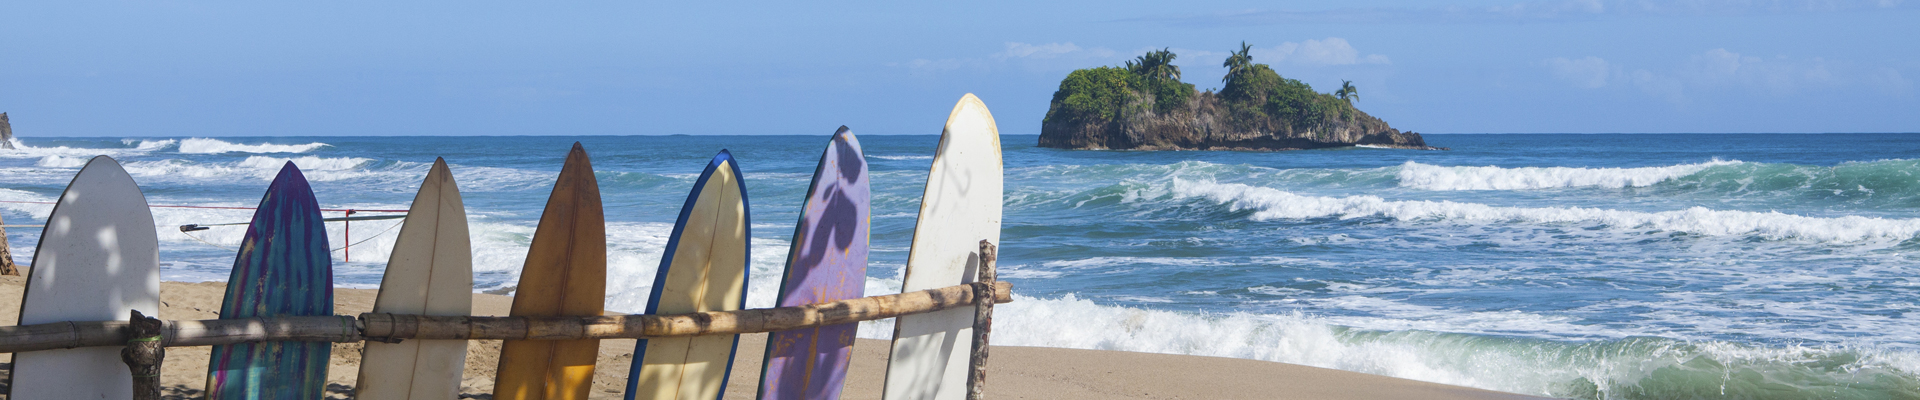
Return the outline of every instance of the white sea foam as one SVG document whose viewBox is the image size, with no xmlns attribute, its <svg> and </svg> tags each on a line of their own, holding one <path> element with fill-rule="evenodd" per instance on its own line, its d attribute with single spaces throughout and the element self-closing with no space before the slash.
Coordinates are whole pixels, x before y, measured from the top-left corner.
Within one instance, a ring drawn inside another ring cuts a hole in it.
<svg viewBox="0 0 1920 400">
<path fill-rule="evenodd" d="M 178 140 L 168 139 L 147 140 L 133 139 L 123 139 L 121 143 L 134 147 L 134 150 L 148 152 L 160 150 L 177 144 Z"/>
<path fill-rule="evenodd" d="M 916 156 L 906 155 L 869 155 L 866 157 L 888 160 L 930 160 L 934 157 L 921 155 Z"/>
<path fill-rule="evenodd" d="M 1398 172 L 1399 186 L 1425 190 L 1518 190 L 1585 187 L 1617 188 L 1650 186 L 1665 181 L 1694 174 L 1714 166 L 1742 164 L 1740 161 L 1725 161 L 1716 159 L 1710 162 L 1653 167 L 1625 168 L 1531 167 L 1506 168 L 1493 166 L 1439 166 L 1408 161 L 1400 167 Z"/>
<path fill-rule="evenodd" d="M 307 152 L 330 145 L 317 142 L 302 144 L 285 145 L 281 144 L 238 144 L 210 138 L 190 138 L 179 141 L 178 152 L 192 154 L 213 154 L 234 152 L 255 153 L 300 153 Z"/>
<path fill-rule="evenodd" d="M 1230 206 L 1233 211 L 1254 210 L 1250 218 L 1257 221 L 1281 219 L 1384 217 L 1402 221 L 1434 221 L 1474 224 L 1525 223 L 1544 224 L 1580 224 L 1586 226 L 1602 226 L 1619 230 L 1671 231 L 1716 236 L 1756 236 L 1769 239 L 1802 239 L 1829 242 L 1851 242 L 1873 240 L 1904 241 L 1920 233 L 1920 219 L 1890 219 L 1849 216 L 1830 218 L 1808 217 L 1781 213 L 1714 210 L 1701 207 L 1655 213 L 1578 207 L 1506 207 L 1447 201 L 1390 201 L 1377 196 L 1326 197 L 1300 195 L 1275 189 L 1245 185 L 1175 180 L 1172 191 L 1178 198 L 1202 198 Z"/>
<path fill-rule="evenodd" d="M 1737 382 L 1752 385 L 1733 371 L 1792 374 L 1821 383 L 1871 382 L 1889 375 L 1904 376 L 1915 366 L 1915 353 L 1849 347 L 1750 347 L 1717 342 L 1626 338 L 1586 344 L 1446 333 L 1395 326 L 1380 330 L 1304 314 L 1198 313 L 1105 306 L 1069 295 L 1054 300 L 1016 295 L 1015 302 L 996 307 L 995 344 L 1127 351 L 1227 357 L 1283 362 L 1535 395 L 1568 397 L 1595 390 L 1602 396 L 1639 387 L 1669 386 L 1661 390 L 1685 391 Z M 1514 312 L 1485 316 L 1490 323 L 1532 324 L 1541 317 Z M 1709 380 L 1703 383 L 1656 374 L 1701 370 L 1700 359 L 1712 360 L 1701 374 Z M 1839 369 L 1821 367 L 1838 359 Z M 1728 394 L 1753 393 L 1736 388 Z M 1595 387 L 1581 390 L 1582 380 Z"/>
<path fill-rule="evenodd" d="M 47 203 L 55 201 L 57 197 L 47 197 L 35 193 L 14 189 L 0 188 L 0 201 L 7 201 L 0 204 L 0 208 L 28 214 L 37 220 L 45 220 L 51 212 L 53 204 L 37 204 L 41 203 Z M 13 221 L 14 224 L 28 225 L 28 223 Z"/>
<path fill-rule="evenodd" d="M 49 155 L 36 162 L 36 166 L 51 168 L 79 168 L 85 166 L 90 159 L 88 158 L 73 156 Z"/>
<path fill-rule="evenodd" d="M 133 148 L 115 147 L 103 148 L 69 147 L 67 146 L 37 147 L 24 144 L 18 138 L 14 138 L 12 142 L 15 148 L 11 150 L 0 150 L 0 157 L 11 158 L 42 158 L 52 156 L 79 157 L 86 158 L 103 155 L 117 157 L 145 154 L 166 147 L 163 145 L 148 146 L 143 140 L 140 146 Z"/>
</svg>

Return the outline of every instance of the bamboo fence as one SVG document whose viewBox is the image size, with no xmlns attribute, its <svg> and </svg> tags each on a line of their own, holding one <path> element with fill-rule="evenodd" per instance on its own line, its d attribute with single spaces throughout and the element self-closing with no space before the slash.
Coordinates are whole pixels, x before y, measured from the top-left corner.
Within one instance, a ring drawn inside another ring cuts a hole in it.
<svg viewBox="0 0 1920 400">
<path fill-rule="evenodd" d="M 995 281 L 997 247 L 988 241 L 981 240 L 979 278 L 973 283 L 891 295 L 865 297 L 803 306 L 665 315 L 616 315 L 581 317 L 520 317 L 438 316 L 365 312 L 357 316 L 284 316 L 259 318 L 162 321 L 132 310 L 128 321 L 71 321 L 19 326 L 0 326 L 0 353 L 6 353 L 86 347 L 123 346 L 122 357 L 133 374 L 136 400 L 159 399 L 159 368 L 164 361 L 165 347 L 189 347 L 277 341 L 339 342 L 422 340 L 533 340 L 632 339 L 761 333 L 891 318 L 973 305 L 976 309 L 967 396 L 975 400 L 983 398 L 988 339 L 993 304 L 1011 302 L 1011 283 Z"/>
</svg>

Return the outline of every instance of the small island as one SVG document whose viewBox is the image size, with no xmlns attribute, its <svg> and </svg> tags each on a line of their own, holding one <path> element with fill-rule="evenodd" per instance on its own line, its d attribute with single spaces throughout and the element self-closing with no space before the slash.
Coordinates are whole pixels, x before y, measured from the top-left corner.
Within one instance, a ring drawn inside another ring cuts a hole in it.
<svg viewBox="0 0 1920 400">
<path fill-rule="evenodd" d="M 1363 145 L 1412 149 L 1431 149 L 1418 133 L 1398 131 L 1383 121 L 1353 108 L 1359 92 L 1348 81 L 1333 95 L 1318 92 L 1298 80 L 1284 78 L 1267 65 L 1251 63 L 1250 46 L 1242 42 L 1241 49 L 1229 56 L 1223 65 L 1229 69 L 1220 91 L 1197 91 L 1194 85 L 1180 81 L 1179 67 L 1171 64 L 1177 55 L 1166 49 L 1151 51 L 1121 66 L 1073 70 L 1060 84 L 1044 120 L 1038 146 L 1071 149 L 1182 150 L 1242 150 L 1265 151 L 1309 149 Z"/>
</svg>

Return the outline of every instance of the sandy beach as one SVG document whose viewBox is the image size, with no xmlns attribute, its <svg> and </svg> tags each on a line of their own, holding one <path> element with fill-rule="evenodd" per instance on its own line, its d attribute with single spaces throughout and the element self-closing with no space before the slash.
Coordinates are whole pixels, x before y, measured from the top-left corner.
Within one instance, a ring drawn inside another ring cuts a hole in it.
<svg viewBox="0 0 1920 400">
<path fill-rule="evenodd" d="M 1528 399 L 1535 397 L 1313 367 L 1240 359 L 1089 350 L 999 346 L 993 348 L 988 383 L 988 397 L 1007 399 L 1097 398 L 1102 399 Z M 225 284 L 217 282 L 192 283 L 164 282 L 161 319 L 216 319 Z M 176 347 L 168 349 L 162 377 L 168 399 L 197 399 L 204 382 L 210 347 Z M 843 393 L 844 400 L 878 399 L 883 385 L 888 342 L 862 339 L 855 345 L 855 361 Z M 593 399 L 621 399 L 634 340 L 602 341 L 593 392 Z M 462 398 L 490 399 L 491 382 L 498 360 L 500 341 L 475 341 L 469 348 Z M 750 399 L 756 394 L 765 333 L 742 337 L 726 399 Z M 361 344 L 335 344 L 327 398 L 350 399 L 359 364 Z M 351 315 L 369 311 L 377 293 L 372 289 L 336 289 L 336 314 Z M 16 322 L 23 277 L 0 276 L 0 298 L 13 305 L 0 307 L 0 321 Z M 474 294 L 475 315 L 506 315 L 511 303 L 510 296 Z M 11 362 L 11 354 L 0 356 L 0 362 Z"/>
</svg>

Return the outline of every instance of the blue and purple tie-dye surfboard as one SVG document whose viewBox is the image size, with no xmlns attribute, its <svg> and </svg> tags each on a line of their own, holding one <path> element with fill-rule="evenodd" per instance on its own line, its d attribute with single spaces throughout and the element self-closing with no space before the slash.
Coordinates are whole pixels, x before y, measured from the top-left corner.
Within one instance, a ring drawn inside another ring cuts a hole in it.
<svg viewBox="0 0 1920 400">
<path fill-rule="evenodd" d="M 261 201 L 242 242 L 228 284 L 220 315 L 222 319 L 280 316 L 324 316 L 333 314 L 331 261 L 327 237 L 318 205 L 307 181 L 293 163 L 289 162 L 280 171 Z M 326 381 L 331 342 L 262 342 L 213 346 L 206 388 L 208 399 L 322 399 Z"/>
<path fill-rule="evenodd" d="M 777 306 L 790 307 L 863 297 L 869 241 L 870 201 L 868 169 L 857 140 L 844 125 L 836 132 L 819 163 L 795 232 Z M 839 398 L 850 359 L 858 323 L 843 324 L 776 332 L 769 335 L 759 398 L 829 400 Z"/>
</svg>

